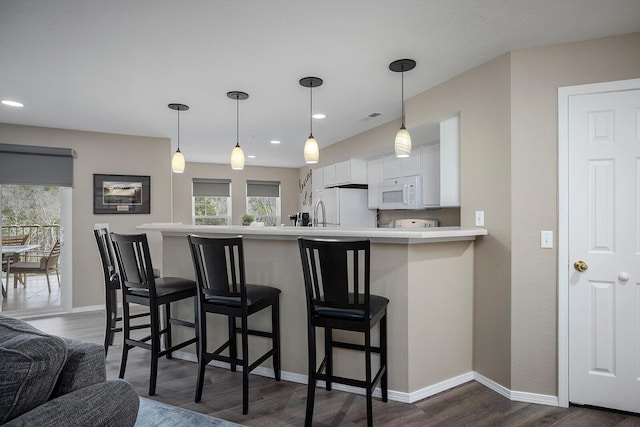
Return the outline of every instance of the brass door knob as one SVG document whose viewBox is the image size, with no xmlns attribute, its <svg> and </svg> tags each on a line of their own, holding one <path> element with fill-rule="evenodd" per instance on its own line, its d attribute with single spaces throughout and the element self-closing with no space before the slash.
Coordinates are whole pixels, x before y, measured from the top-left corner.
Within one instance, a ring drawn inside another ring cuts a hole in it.
<svg viewBox="0 0 640 427">
<path fill-rule="evenodd" d="M 584 261 L 580 260 L 574 263 L 574 269 L 580 272 L 584 272 L 584 271 L 588 270 L 588 266 Z"/>
</svg>

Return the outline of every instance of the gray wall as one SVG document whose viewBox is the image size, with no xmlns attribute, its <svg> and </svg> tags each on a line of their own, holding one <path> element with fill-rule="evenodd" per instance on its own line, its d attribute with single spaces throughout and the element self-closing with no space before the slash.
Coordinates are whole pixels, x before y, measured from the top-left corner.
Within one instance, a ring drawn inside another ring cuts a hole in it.
<svg viewBox="0 0 640 427">
<path fill-rule="evenodd" d="M 617 37 L 514 51 L 495 59 L 407 100 L 407 128 L 437 120 L 459 112 L 461 119 L 461 226 L 472 226 L 475 210 L 485 210 L 485 223 L 490 235 L 476 240 L 474 276 L 475 285 L 473 310 L 474 328 L 473 364 L 474 370 L 511 390 L 557 396 L 557 250 L 539 249 L 539 230 L 557 230 L 558 216 L 557 198 L 558 104 L 557 93 L 558 87 L 640 77 L 640 33 Z M 320 166 L 353 157 L 368 157 L 392 152 L 393 139 L 401 123 L 398 119 L 320 150 Z M 300 177 L 306 176 L 306 167 L 300 169 Z"/>
<path fill-rule="evenodd" d="M 174 208 L 174 221 L 190 225 L 192 221 L 192 178 L 208 178 L 231 179 L 232 211 L 232 224 L 241 225 L 240 217 L 246 212 L 246 180 L 268 180 L 281 182 L 281 223 L 289 225 L 288 215 L 298 211 L 298 169 L 269 167 L 247 166 L 242 170 L 232 170 L 229 164 L 212 164 L 187 162 L 184 174 L 174 174 L 173 180 L 174 190 L 173 204 Z"/>
<path fill-rule="evenodd" d="M 0 143 L 72 148 L 78 154 L 74 161 L 74 186 L 72 192 L 72 215 L 73 219 L 71 248 L 73 253 L 72 265 L 73 283 L 69 283 L 62 278 L 62 287 L 71 285 L 73 289 L 72 308 L 104 304 L 104 285 L 99 256 L 92 230 L 95 223 L 109 223 L 111 231 L 126 233 L 136 233 L 135 226 L 147 222 L 168 222 L 170 214 L 170 191 L 171 179 L 170 164 L 171 156 L 169 139 L 119 135 L 4 124 L 0 124 Z M 151 192 L 151 213 L 147 215 L 93 215 L 93 173 L 113 174 L 150 175 Z M 149 235 L 152 256 L 158 266 L 161 267 L 161 243 L 160 236 Z M 70 247 L 66 244 L 63 252 Z"/>
</svg>

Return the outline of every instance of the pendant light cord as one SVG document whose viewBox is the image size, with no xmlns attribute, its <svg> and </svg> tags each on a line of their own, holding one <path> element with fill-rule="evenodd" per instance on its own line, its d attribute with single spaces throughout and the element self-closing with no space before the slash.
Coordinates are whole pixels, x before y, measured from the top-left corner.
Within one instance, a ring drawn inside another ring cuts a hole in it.
<svg viewBox="0 0 640 427">
<path fill-rule="evenodd" d="M 235 145 L 239 146 L 239 95 L 237 95 L 236 98 L 236 117 L 237 128 L 236 131 L 236 136 L 237 144 Z"/>
<path fill-rule="evenodd" d="M 178 109 L 177 121 L 178 135 L 177 134 L 178 140 L 178 146 L 177 151 L 180 151 L 180 109 Z"/>
<path fill-rule="evenodd" d="M 404 95 L 404 66 L 402 67 L 401 78 L 401 96 L 402 116 L 402 127 L 405 127 L 405 114 Z"/>
<path fill-rule="evenodd" d="M 310 134 L 311 138 L 313 136 L 312 132 L 313 114 L 313 107 L 312 109 L 313 103 L 313 95 L 312 93 L 313 87 L 314 86 L 310 85 Z"/>
</svg>

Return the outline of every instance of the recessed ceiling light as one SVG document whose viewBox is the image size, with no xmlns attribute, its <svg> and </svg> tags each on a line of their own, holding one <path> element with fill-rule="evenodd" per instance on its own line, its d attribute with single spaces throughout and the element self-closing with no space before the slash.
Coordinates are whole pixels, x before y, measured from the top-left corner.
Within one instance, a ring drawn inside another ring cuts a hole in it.
<svg viewBox="0 0 640 427">
<path fill-rule="evenodd" d="M 312 117 L 315 119 L 322 119 L 326 118 L 326 115 L 321 113 L 317 113 L 312 115 Z"/>
<path fill-rule="evenodd" d="M 270 143 L 273 144 L 279 144 L 282 142 L 278 140 L 271 140 Z"/>
<path fill-rule="evenodd" d="M 16 101 L 8 100 L 2 100 L 1 103 L 8 106 L 15 107 L 24 107 L 24 104 L 21 103 Z"/>
<path fill-rule="evenodd" d="M 257 157 L 254 155 L 248 155 L 247 158 L 251 158 L 252 159 Z"/>
</svg>

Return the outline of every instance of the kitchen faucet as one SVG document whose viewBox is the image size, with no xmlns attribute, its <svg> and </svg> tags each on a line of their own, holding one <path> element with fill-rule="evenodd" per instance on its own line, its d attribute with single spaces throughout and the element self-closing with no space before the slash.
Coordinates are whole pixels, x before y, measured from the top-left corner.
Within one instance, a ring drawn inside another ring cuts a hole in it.
<svg viewBox="0 0 640 427">
<path fill-rule="evenodd" d="M 323 227 L 326 227 L 326 212 L 324 202 L 320 199 L 316 201 L 314 209 L 314 225 L 317 227 L 320 222 L 318 220 L 318 207 L 321 206 L 322 210 L 322 222 L 321 222 Z"/>
</svg>

